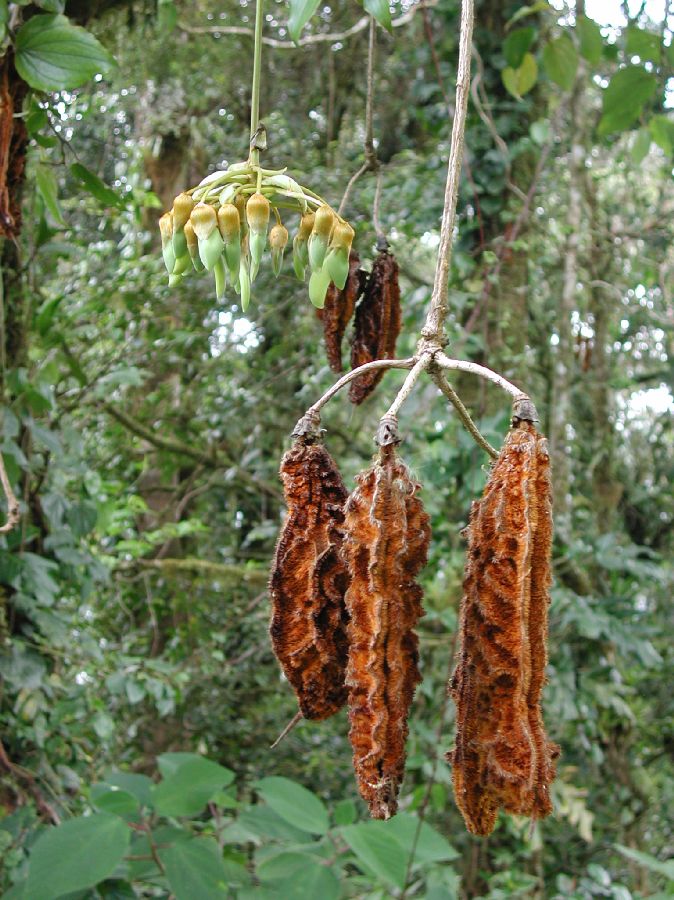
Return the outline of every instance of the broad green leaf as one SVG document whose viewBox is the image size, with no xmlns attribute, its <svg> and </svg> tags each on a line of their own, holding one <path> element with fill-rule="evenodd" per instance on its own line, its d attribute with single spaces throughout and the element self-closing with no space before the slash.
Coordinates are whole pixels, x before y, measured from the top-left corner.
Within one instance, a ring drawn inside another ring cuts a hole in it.
<svg viewBox="0 0 674 900">
<path fill-rule="evenodd" d="M 195 753 L 177 751 L 179 752 L 167 752 L 157 757 L 157 764 L 161 775 L 165 778 L 174 774 L 185 763 L 189 761 L 198 761 L 204 759 L 204 757 Z"/>
<path fill-rule="evenodd" d="M 521 64 L 525 54 L 531 46 L 536 36 L 536 31 L 532 26 L 513 30 L 505 39 L 503 45 L 503 53 L 508 65 L 516 70 Z"/>
<path fill-rule="evenodd" d="M 336 825 L 348 825 L 354 823 L 357 818 L 357 809 L 353 800 L 347 799 L 336 804 L 334 811 L 334 820 Z"/>
<path fill-rule="evenodd" d="M 624 856 L 632 860 L 647 869 L 662 875 L 670 880 L 674 881 L 674 858 L 662 861 L 649 854 L 629 848 L 619 844 L 615 844 L 616 849 Z"/>
<path fill-rule="evenodd" d="M 363 0 L 363 5 L 365 10 L 374 17 L 377 22 L 383 27 L 390 32 L 392 31 L 391 15 L 388 0 Z"/>
<path fill-rule="evenodd" d="M 422 822 L 419 832 L 415 852 L 414 861 L 419 864 L 453 860 L 459 857 L 458 852 L 452 847 L 444 836 L 425 822 Z M 408 855 L 413 844 L 419 825 L 419 821 L 417 817 L 408 813 L 399 813 L 396 817 L 382 824 L 385 831 L 400 844 L 402 854 Z"/>
<path fill-rule="evenodd" d="M 202 758 L 185 761 L 175 772 L 153 788 L 152 793 L 154 807 L 159 814 L 169 816 L 194 816 L 201 812 L 215 794 L 234 780 L 234 773 L 212 761 Z"/>
<path fill-rule="evenodd" d="M 612 78 L 608 86 L 603 93 L 603 113 L 598 128 L 599 133 L 603 135 L 629 128 L 640 116 L 645 103 L 653 97 L 657 88 L 657 82 L 655 76 L 640 66 L 630 65 L 618 71 Z"/>
<path fill-rule="evenodd" d="M 283 851 L 274 854 L 257 863 L 255 869 L 257 877 L 263 881 L 272 882 L 282 879 L 288 879 L 299 870 L 304 870 L 307 865 L 316 862 L 316 858 L 308 854 L 295 851 Z"/>
<path fill-rule="evenodd" d="M 56 179 L 52 171 L 45 166 L 40 164 L 36 169 L 36 181 L 38 190 L 51 217 L 60 225 L 64 227 L 66 224 L 63 218 L 58 199 L 58 192 Z"/>
<path fill-rule="evenodd" d="M 77 817 L 44 832 L 35 843 L 30 855 L 25 897 L 29 900 L 50 900 L 69 893 L 91 887 L 110 876 L 122 860 L 128 848 L 131 832 L 129 826 L 120 818 L 109 813 L 101 813 L 86 817 Z"/>
<path fill-rule="evenodd" d="M 404 887 L 407 865 L 407 859 L 396 840 L 392 839 L 383 822 L 371 821 L 341 828 L 340 833 L 358 860 L 364 865 L 366 874 L 373 873 L 386 883 L 401 889 Z"/>
<path fill-rule="evenodd" d="M 114 814 L 123 818 L 134 817 L 140 812 L 140 806 L 137 798 L 129 792 L 104 783 L 91 785 L 91 799 L 94 806 L 101 811 Z"/>
<path fill-rule="evenodd" d="M 227 895 L 227 877 L 220 850 L 216 842 L 210 838 L 196 838 L 183 842 L 179 842 L 168 848 L 159 851 L 159 856 L 164 867 L 170 887 L 177 900 L 223 900 Z"/>
<path fill-rule="evenodd" d="M 151 805 L 151 794 L 152 782 L 149 777 L 141 774 L 116 771 L 107 775 L 105 782 L 110 785 L 118 787 L 123 790 L 134 795 L 142 806 L 147 806 Z"/>
<path fill-rule="evenodd" d="M 538 75 L 538 69 L 535 57 L 529 53 L 525 53 L 521 64 L 516 70 L 511 67 L 506 67 L 502 73 L 502 79 L 505 87 L 515 98 L 520 99 L 533 88 L 536 83 Z"/>
<path fill-rule="evenodd" d="M 565 34 L 548 43 L 543 49 L 543 66 L 549 78 L 564 90 L 571 90 L 574 84 L 578 63 L 578 54 L 570 38 Z"/>
<path fill-rule="evenodd" d="M 74 178 L 95 198 L 101 202 L 101 204 L 108 207 L 113 206 L 123 208 L 125 204 L 124 200 L 112 189 L 105 184 L 97 175 L 80 163 L 74 163 L 71 167 L 71 172 Z"/>
<path fill-rule="evenodd" d="M 661 57 L 662 47 L 662 41 L 660 35 L 640 28 L 634 25 L 630 25 L 626 31 L 626 51 L 628 56 L 636 55 L 643 61 L 659 62 Z"/>
<path fill-rule="evenodd" d="M 253 783 L 254 788 L 271 808 L 288 823 L 306 832 L 316 834 L 325 834 L 329 827 L 328 812 L 321 800 L 314 794 L 301 785 L 282 777 L 267 777 Z"/>
<path fill-rule="evenodd" d="M 96 74 L 108 72 L 113 63 L 112 58 L 93 35 L 81 27 L 73 25 L 64 15 L 41 14 L 32 17 L 20 28 L 15 41 L 15 63 L 20 76 L 35 90 L 54 91 L 79 87 Z"/>
<path fill-rule="evenodd" d="M 304 867 L 287 879 L 275 879 L 274 884 L 279 897 L 295 900 L 338 900 L 341 894 L 340 883 L 331 869 L 311 859 L 306 859 Z"/>
<path fill-rule="evenodd" d="M 288 24 L 288 28 L 290 36 L 293 41 L 297 42 L 304 27 L 317 10 L 319 4 L 319 0 L 290 0 L 290 14 Z"/>
<path fill-rule="evenodd" d="M 602 57 L 603 43 L 600 27 L 595 21 L 582 14 L 577 19 L 576 26 L 580 43 L 580 53 L 590 64 L 595 65 L 599 63 Z"/>
<path fill-rule="evenodd" d="M 671 155 L 674 150 L 674 120 L 665 115 L 658 115 L 653 117 L 649 123 L 649 132 L 653 140 L 666 154 Z"/>
<path fill-rule="evenodd" d="M 638 165 L 641 163 L 648 153 L 652 139 L 650 131 L 645 128 L 641 128 L 636 134 L 631 150 L 631 155 L 634 162 Z"/>
<path fill-rule="evenodd" d="M 295 827 L 286 821 L 267 805 L 257 804 L 243 811 L 232 824 L 227 827 L 224 833 L 229 843 L 245 843 L 252 842 L 260 845 L 268 838 L 291 842 L 297 844 L 306 840 L 306 832 Z"/>
<path fill-rule="evenodd" d="M 84 502 L 73 503 L 66 513 L 66 519 L 72 530 L 75 537 L 80 538 L 85 536 L 91 532 L 96 525 L 97 517 L 97 512 L 96 508 L 93 504 Z"/>
</svg>

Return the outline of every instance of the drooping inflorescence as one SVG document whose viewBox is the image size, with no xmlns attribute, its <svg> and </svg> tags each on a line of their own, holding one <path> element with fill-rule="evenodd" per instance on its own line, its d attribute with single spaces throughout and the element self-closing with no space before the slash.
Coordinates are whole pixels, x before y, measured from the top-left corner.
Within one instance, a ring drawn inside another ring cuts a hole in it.
<svg viewBox="0 0 674 900">
<path fill-rule="evenodd" d="M 240 297 L 242 310 L 247 309 L 250 299 L 251 284 L 256 278 L 265 250 L 269 246 L 274 275 L 279 276 L 289 235 L 281 219 L 281 212 L 290 211 L 300 214 L 298 230 L 293 240 L 293 269 L 302 282 L 310 269 L 309 292 L 311 302 L 321 309 L 330 284 L 343 289 L 349 273 L 349 255 L 354 235 L 352 227 L 317 195 L 288 175 L 285 169 L 264 169 L 249 161 L 231 165 L 206 177 L 195 187 L 180 194 L 175 198 L 172 209 L 164 214 L 159 221 L 164 262 L 169 275 L 169 286 L 177 285 L 189 272 L 206 270 L 214 274 L 217 299 L 224 297 L 227 280 Z M 273 216 L 276 222 L 269 228 Z"/>
<path fill-rule="evenodd" d="M 470 832 L 486 836 L 494 829 L 498 809 L 542 819 L 552 811 L 549 789 L 559 749 L 546 738 L 540 705 L 547 655 L 546 648 L 552 530 L 551 495 L 547 443 L 528 421 L 516 420 L 493 467 L 481 500 L 473 503 L 468 529 L 468 546 L 460 620 L 460 644 L 458 664 L 448 687 L 457 707 L 456 748 L 446 755 L 452 766 L 455 797 Z"/>
</svg>

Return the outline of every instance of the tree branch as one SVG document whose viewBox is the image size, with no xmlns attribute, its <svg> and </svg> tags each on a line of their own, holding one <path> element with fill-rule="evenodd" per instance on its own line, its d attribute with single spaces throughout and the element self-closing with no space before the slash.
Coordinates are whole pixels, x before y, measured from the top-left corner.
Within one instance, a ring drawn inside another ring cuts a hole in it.
<svg viewBox="0 0 674 900">
<path fill-rule="evenodd" d="M 4 525 L 0 526 L 0 534 L 6 534 L 12 531 L 16 526 L 20 519 L 20 510 L 19 503 L 13 492 L 5 467 L 2 455 L 0 453 L 0 482 L 7 501 L 7 519 Z"/>
<path fill-rule="evenodd" d="M 483 436 L 475 424 L 465 406 L 458 395 L 441 372 L 435 372 L 430 374 L 438 387 L 441 391 L 450 401 L 456 409 L 464 425 L 479 446 L 483 449 L 494 459 L 498 457 L 498 452 Z"/>
</svg>

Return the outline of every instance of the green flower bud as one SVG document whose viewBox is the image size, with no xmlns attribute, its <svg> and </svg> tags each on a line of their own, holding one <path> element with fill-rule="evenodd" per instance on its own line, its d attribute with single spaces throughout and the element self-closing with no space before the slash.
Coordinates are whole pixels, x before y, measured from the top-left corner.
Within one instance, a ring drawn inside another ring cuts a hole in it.
<svg viewBox="0 0 674 900">
<path fill-rule="evenodd" d="M 280 273 L 282 266 L 284 252 L 289 238 L 287 229 L 281 224 L 276 224 L 271 230 L 269 236 L 269 240 L 271 251 L 273 272 L 277 277 Z"/>
<path fill-rule="evenodd" d="M 331 277 L 325 268 L 312 272 L 309 282 L 309 296 L 312 303 L 316 308 L 321 309 L 324 307 L 327 291 L 331 281 Z"/>
<path fill-rule="evenodd" d="M 187 271 L 192 269 L 192 262 L 188 252 L 183 255 L 176 258 L 172 274 L 180 275 L 184 275 Z"/>
<path fill-rule="evenodd" d="M 222 255 L 224 248 L 224 243 L 216 227 L 207 238 L 198 240 L 200 258 L 204 265 L 207 271 L 212 271 L 217 261 Z"/>
<path fill-rule="evenodd" d="M 315 273 L 322 268 L 328 246 L 329 238 L 333 228 L 335 219 L 335 215 L 332 209 L 328 205 L 323 205 L 316 211 L 315 216 L 314 226 L 308 241 L 308 251 L 309 261 L 312 269 Z"/>
<path fill-rule="evenodd" d="M 225 295 L 226 273 L 223 256 L 220 256 L 217 260 L 213 268 L 215 279 L 216 299 L 219 301 L 223 299 Z"/>
<path fill-rule="evenodd" d="M 324 267 L 329 274 L 331 279 L 339 290 L 343 290 L 349 273 L 349 251 L 344 248 L 338 247 L 332 247 L 325 258 Z"/>
<path fill-rule="evenodd" d="M 214 208 L 208 204 L 200 202 L 193 209 L 190 216 L 190 221 L 198 238 L 200 243 L 210 237 L 213 232 L 217 227 L 217 216 Z"/>
<path fill-rule="evenodd" d="M 246 311 L 250 302 L 250 291 L 251 285 L 250 276 L 248 268 L 248 261 L 246 255 L 242 253 L 239 274 L 239 280 L 242 311 Z"/>
<path fill-rule="evenodd" d="M 241 246 L 239 241 L 234 241 L 225 245 L 224 254 L 225 262 L 229 271 L 231 282 L 238 291 L 239 272 L 241 255 Z"/>
<path fill-rule="evenodd" d="M 246 200 L 243 194 L 239 193 L 234 202 L 234 203 L 239 213 L 241 234 L 242 238 L 245 237 L 248 232 L 248 224 L 246 218 Z"/>
<path fill-rule="evenodd" d="M 175 199 L 172 207 L 174 231 L 181 231 L 190 218 L 190 215 L 196 203 L 189 194 L 182 192 Z"/>
<path fill-rule="evenodd" d="M 307 242 L 314 226 L 315 216 L 312 212 L 301 217 L 299 228 L 297 233 L 293 241 L 294 265 L 295 271 L 299 279 L 304 281 L 304 270 L 309 263 L 309 259 L 307 246 Z M 302 275 L 298 274 L 301 270 Z"/>
<path fill-rule="evenodd" d="M 267 241 L 267 237 L 266 232 L 261 233 L 255 232 L 251 229 L 249 236 L 249 242 L 251 261 L 251 280 L 254 280 L 258 272 L 259 266 Z"/>
<path fill-rule="evenodd" d="M 199 256 L 198 241 L 192 224 L 189 220 L 184 227 L 184 233 L 188 252 L 195 270 L 200 271 L 204 269 L 204 266 Z"/>
<path fill-rule="evenodd" d="M 347 256 L 350 251 L 355 233 L 354 230 L 348 222 L 342 221 L 337 221 L 331 235 L 330 242 L 330 249 L 335 248 L 346 249 Z"/>
<path fill-rule="evenodd" d="M 177 274 L 170 274 L 168 280 L 168 287 L 174 287 L 182 282 L 182 276 Z"/>
<path fill-rule="evenodd" d="M 270 215 L 270 204 L 268 199 L 259 193 L 254 193 L 248 200 L 246 207 L 246 216 L 250 231 L 254 234 L 266 234 L 268 224 Z"/>
<path fill-rule="evenodd" d="M 306 268 L 297 250 L 298 238 L 296 235 L 293 241 L 293 268 L 296 276 L 302 283 L 305 279 L 306 273 Z"/>
</svg>

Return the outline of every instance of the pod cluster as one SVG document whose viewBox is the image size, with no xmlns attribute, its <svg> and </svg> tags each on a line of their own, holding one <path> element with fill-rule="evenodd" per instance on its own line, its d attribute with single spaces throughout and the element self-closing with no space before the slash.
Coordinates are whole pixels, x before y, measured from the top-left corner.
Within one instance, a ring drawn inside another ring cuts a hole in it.
<svg viewBox="0 0 674 900">
<path fill-rule="evenodd" d="M 228 281 L 240 298 L 242 310 L 247 310 L 250 300 L 252 286 L 267 249 L 275 276 L 281 273 L 286 249 L 289 242 L 289 233 L 281 218 L 281 210 L 299 213 L 299 223 L 292 244 L 293 269 L 298 279 L 304 281 L 309 272 L 309 297 L 314 306 L 322 309 L 330 284 L 342 291 L 349 275 L 349 256 L 354 235 L 353 228 L 317 195 L 302 186 L 282 170 L 262 169 L 249 163 L 239 163 L 210 175 L 196 187 L 178 195 L 171 210 L 163 214 L 159 221 L 164 263 L 169 274 L 169 286 L 174 286 L 193 270 L 213 272 L 217 300 L 224 298 Z"/>
</svg>

